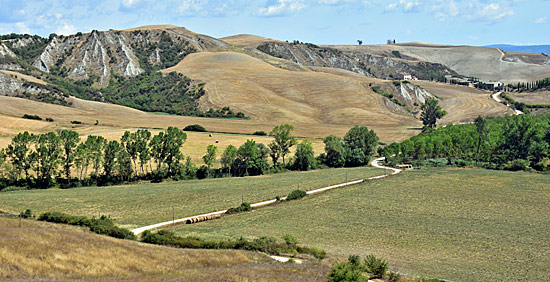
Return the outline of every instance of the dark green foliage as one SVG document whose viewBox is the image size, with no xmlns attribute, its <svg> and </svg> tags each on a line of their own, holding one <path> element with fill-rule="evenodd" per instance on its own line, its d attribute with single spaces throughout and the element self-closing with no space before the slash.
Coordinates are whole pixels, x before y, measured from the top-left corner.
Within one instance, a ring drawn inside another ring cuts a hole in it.
<svg viewBox="0 0 550 282">
<path fill-rule="evenodd" d="M 248 140 L 238 148 L 235 158 L 232 164 L 231 169 L 232 175 L 237 176 L 245 176 L 260 175 L 267 171 L 268 167 L 267 161 L 267 157 L 269 153 L 269 149 L 264 145 L 260 143 L 257 144 L 254 140 Z"/>
<path fill-rule="evenodd" d="M 25 114 L 21 117 L 25 119 L 38 120 L 42 120 L 42 118 L 37 115 L 33 115 Z"/>
<path fill-rule="evenodd" d="M 98 219 L 94 218 L 90 219 L 86 217 L 82 216 L 76 216 L 68 215 L 63 213 L 55 212 L 47 212 L 40 215 L 38 220 L 43 221 L 72 225 L 88 227 L 92 232 L 99 234 L 106 235 L 112 237 L 123 239 L 135 240 L 136 236 L 130 231 L 126 229 L 115 226 L 113 221 L 108 217 L 104 216 L 100 216 Z"/>
<path fill-rule="evenodd" d="M 70 124 L 77 124 L 78 125 L 83 123 L 80 121 L 74 120 L 70 122 L 72 123 Z"/>
<path fill-rule="evenodd" d="M 301 190 L 294 190 L 287 196 L 286 200 L 288 201 L 293 200 L 300 199 L 306 196 L 308 194 L 305 191 Z"/>
<path fill-rule="evenodd" d="M 363 274 L 364 268 L 362 264 L 361 266 L 360 260 L 358 256 L 350 256 L 347 262 L 343 262 L 335 265 L 332 269 L 327 278 L 329 282 L 364 282 L 368 281 L 367 277 Z"/>
<path fill-rule="evenodd" d="M 230 173 L 231 168 L 233 163 L 236 158 L 237 153 L 237 149 L 236 147 L 232 145 L 228 145 L 224 151 L 221 157 L 220 161 L 222 165 L 222 169 Z"/>
<path fill-rule="evenodd" d="M 266 132 L 262 131 L 255 131 L 255 132 L 251 134 L 253 135 L 262 136 L 266 136 L 267 134 Z"/>
<path fill-rule="evenodd" d="M 394 95 L 393 94 L 384 92 L 380 87 L 381 86 L 372 86 L 371 89 L 376 93 L 388 98 L 389 99 L 393 99 Z"/>
<path fill-rule="evenodd" d="M 278 156 L 282 156 L 283 164 L 285 166 L 285 156 L 290 152 L 290 148 L 297 143 L 296 138 L 290 135 L 291 131 L 295 129 L 293 126 L 288 124 L 284 124 L 279 126 L 274 127 L 270 134 L 276 139 L 269 146 L 272 152 L 277 150 Z M 276 163 L 274 160 L 274 165 Z"/>
<path fill-rule="evenodd" d="M 287 245 L 292 245 L 294 246 L 299 244 L 299 242 L 297 238 L 290 234 L 284 234 L 282 238 L 284 238 L 283 239 Z"/>
<path fill-rule="evenodd" d="M 54 119 L 52 118 L 48 118 L 50 117 L 46 118 L 46 121 L 50 122 L 54 122 Z"/>
<path fill-rule="evenodd" d="M 48 43 L 48 40 L 36 35 L 32 36 L 27 34 L 23 35 L 15 34 L 11 33 L 13 34 L 1 36 L 4 37 L 12 37 L 6 39 L 32 39 L 32 43 L 28 44 L 23 47 L 17 48 L 12 44 L 16 41 L 10 41 L 4 42 L 16 55 L 24 60 L 29 63 L 33 63 L 31 62 L 42 53 Z"/>
<path fill-rule="evenodd" d="M 163 31 L 158 42 L 152 42 L 144 40 L 137 41 L 133 44 L 134 50 L 140 62 L 140 66 L 148 72 L 151 72 L 167 68 L 175 65 L 185 58 L 189 54 L 193 53 L 198 51 L 187 41 L 179 42 L 175 42 L 166 31 Z M 159 51 L 160 59 L 160 63 L 150 64 L 149 57 L 157 48 Z M 142 31 L 136 31 L 136 33 L 140 33 Z"/>
<path fill-rule="evenodd" d="M 346 162 L 346 153 L 343 142 L 341 138 L 334 135 L 329 135 L 323 139 L 325 146 L 325 153 L 322 155 L 323 163 L 330 167 L 343 167 Z"/>
<path fill-rule="evenodd" d="M 141 241 L 146 243 L 184 248 L 217 249 L 233 249 L 262 252 L 275 255 L 286 253 L 296 253 L 310 254 L 319 259 L 323 259 L 326 254 L 323 250 L 283 243 L 278 243 L 276 239 L 271 237 L 262 237 L 251 240 L 244 239 L 242 237 L 236 240 L 205 240 L 195 237 L 182 237 L 174 235 L 172 232 L 165 230 L 161 230 L 155 233 L 146 230 L 143 234 Z"/>
<path fill-rule="evenodd" d="M 19 217 L 24 218 L 34 218 L 34 216 L 31 210 L 30 209 L 26 209 L 25 211 L 20 213 Z"/>
<path fill-rule="evenodd" d="M 399 51 L 394 51 L 396 50 L 392 51 L 392 54 L 394 57 L 401 58 L 401 55 Z"/>
<path fill-rule="evenodd" d="M 304 140 L 303 142 L 297 145 L 297 149 L 295 155 L 293 167 L 298 170 L 307 171 L 315 167 L 315 158 L 312 144 L 309 140 Z"/>
<path fill-rule="evenodd" d="M 202 132 L 207 132 L 207 130 L 202 126 L 198 124 L 194 124 L 192 125 L 188 125 L 182 130 L 185 131 Z"/>
<path fill-rule="evenodd" d="M 243 212 L 251 211 L 252 209 L 251 205 L 249 203 L 243 202 L 239 207 L 233 208 L 228 209 L 225 213 L 228 214 L 233 214 Z"/>
<path fill-rule="evenodd" d="M 436 127 L 436 123 L 438 119 L 440 119 L 448 113 L 440 108 L 442 107 L 438 105 L 438 100 L 432 98 L 428 98 L 421 108 L 422 110 L 421 119 L 425 129 L 432 129 Z"/>
<path fill-rule="evenodd" d="M 439 166 L 443 163 L 442 159 L 447 159 L 447 164 L 461 166 L 470 165 L 476 162 L 485 167 L 499 169 L 523 170 L 533 168 L 541 171 L 547 169 L 550 156 L 549 144 L 550 140 L 550 115 L 541 115 L 533 117 L 528 115 L 520 115 L 498 118 L 476 119 L 476 124 L 456 125 L 449 125 L 443 128 L 424 133 L 406 140 L 399 144 L 395 143 L 384 148 L 384 155 L 391 164 L 403 163 L 426 160 L 421 163 L 425 165 L 435 164 Z"/>
<path fill-rule="evenodd" d="M 368 165 L 373 155 L 376 153 L 378 144 L 378 138 L 374 131 L 370 130 L 366 127 L 362 126 L 355 126 L 347 132 L 343 139 L 346 156 L 346 166 L 359 166 Z"/>
<path fill-rule="evenodd" d="M 373 254 L 368 254 L 370 255 L 367 255 L 364 261 L 365 269 L 368 273 L 372 274 L 372 278 L 383 278 L 388 269 L 388 265 L 386 261 L 382 259 L 378 258 Z"/>
<path fill-rule="evenodd" d="M 387 277 L 388 281 L 389 282 L 397 282 L 401 281 L 401 275 L 397 273 L 393 272 L 388 272 L 388 279 Z"/>
</svg>

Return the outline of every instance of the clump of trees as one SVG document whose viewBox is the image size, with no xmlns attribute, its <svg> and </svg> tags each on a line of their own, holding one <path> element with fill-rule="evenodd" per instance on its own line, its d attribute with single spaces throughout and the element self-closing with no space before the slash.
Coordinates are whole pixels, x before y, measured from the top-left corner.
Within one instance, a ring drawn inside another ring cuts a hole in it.
<svg viewBox="0 0 550 282">
<path fill-rule="evenodd" d="M 473 124 L 455 125 L 451 124 L 443 128 L 426 132 L 399 143 L 393 143 L 383 149 L 383 153 L 390 164 L 405 163 L 415 163 L 419 165 L 455 165 L 462 166 L 478 164 L 480 166 L 494 169 L 547 171 L 550 166 L 550 115 L 531 116 L 527 115 L 520 115 L 495 118 L 488 118 L 478 117 Z"/>
<path fill-rule="evenodd" d="M 47 188 L 58 184 L 64 187 L 71 187 L 79 185 L 104 185 L 140 179 L 160 180 L 168 178 L 179 179 L 194 177 L 195 169 L 189 159 L 183 164 L 184 157 L 180 151 L 188 136 L 181 130 L 170 126 L 167 130 L 152 137 L 151 132 L 142 128 L 136 132 L 125 132 L 120 141 L 108 141 L 100 136 L 87 136 L 86 140 L 82 140 L 76 131 L 64 130 L 57 134 L 51 132 L 37 135 L 24 132 L 16 135 L 6 149 L 0 151 L 0 170 L 2 179 L 0 183 L 3 186 L 15 185 L 36 188 Z"/>
<path fill-rule="evenodd" d="M 270 132 L 274 139 L 268 146 L 250 139 L 237 148 L 232 145 L 226 147 L 219 160 L 221 167 L 215 168 L 219 148 L 212 144 L 207 146 L 206 154 L 202 158 L 204 165 L 197 169 L 189 157 L 185 158 L 181 149 L 187 138 L 187 133 L 173 126 L 153 136 L 150 131 L 143 129 L 132 132 L 126 131 L 119 141 L 91 135 L 82 140 L 76 131 L 64 130 L 57 134 L 52 132 L 37 135 L 26 132 L 16 135 L 6 149 L 0 151 L 0 188 L 15 186 L 34 188 L 46 188 L 58 185 L 64 187 L 99 185 L 108 185 L 139 180 L 161 181 L 169 178 L 177 180 L 183 179 L 234 176 L 248 176 L 261 175 L 271 171 L 294 170 L 308 170 L 323 167 L 365 166 L 369 163 L 373 155 L 377 152 L 378 138 L 374 132 L 365 127 L 355 126 L 342 138 L 332 135 L 325 137 L 325 152 L 316 158 L 312 143 L 306 139 L 299 143 L 292 134 L 293 127 L 287 124 L 277 126 Z M 295 154 L 290 157 L 291 149 L 296 146 Z"/>
</svg>

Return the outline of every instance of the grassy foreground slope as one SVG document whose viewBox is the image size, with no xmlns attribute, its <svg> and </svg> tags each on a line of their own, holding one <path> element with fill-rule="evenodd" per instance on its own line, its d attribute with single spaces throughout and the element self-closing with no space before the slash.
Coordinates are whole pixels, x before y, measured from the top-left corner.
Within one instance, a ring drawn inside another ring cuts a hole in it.
<svg viewBox="0 0 550 282">
<path fill-rule="evenodd" d="M 264 254 L 232 250 L 206 250 L 178 249 L 140 243 L 132 241 L 116 239 L 91 233 L 75 227 L 28 220 L 23 220 L 21 228 L 17 219 L 0 217 L 0 237 L 2 241 L 0 248 L 0 280 L 35 280 L 46 279 L 50 280 L 65 279 L 115 281 L 126 280 L 138 281 L 147 280 L 219 281 L 221 278 L 225 281 L 272 281 L 276 280 L 297 281 L 317 281 L 326 277 L 330 267 L 320 263 L 306 263 L 302 265 L 294 265 L 276 263 Z"/>
<path fill-rule="evenodd" d="M 36 214 L 51 211 L 57 211 L 75 215 L 91 216 L 109 215 L 114 219 L 116 224 L 129 228 L 133 228 L 171 220 L 173 211 L 176 219 L 211 211 L 215 211 L 240 205 L 242 200 L 250 203 L 286 195 L 298 188 L 305 190 L 340 183 L 346 181 L 346 173 L 349 180 L 364 178 L 384 174 L 386 170 L 371 168 L 351 168 L 347 169 L 329 169 L 305 172 L 292 172 L 252 177 L 180 181 L 155 184 L 143 184 L 103 187 L 88 187 L 62 190 L 58 189 L 34 190 L 0 193 L 0 209 L 6 212 L 17 214 L 26 209 L 30 209 Z"/>
<path fill-rule="evenodd" d="M 306 244 L 323 248 L 331 255 L 346 256 L 354 253 L 362 255 L 373 252 L 378 256 L 386 258 L 394 269 L 411 274 L 422 274 L 455 281 L 508 281 L 517 280 L 540 281 L 547 279 L 550 266 L 550 176 L 538 174 L 471 169 L 428 168 L 418 171 L 406 172 L 399 176 L 379 181 L 370 182 L 345 189 L 331 191 L 318 196 L 225 218 L 220 220 L 173 228 L 181 235 L 197 235 L 203 237 L 229 237 L 245 234 L 252 237 L 265 235 L 280 236 L 285 233 L 293 234 Z"/>
</svg>

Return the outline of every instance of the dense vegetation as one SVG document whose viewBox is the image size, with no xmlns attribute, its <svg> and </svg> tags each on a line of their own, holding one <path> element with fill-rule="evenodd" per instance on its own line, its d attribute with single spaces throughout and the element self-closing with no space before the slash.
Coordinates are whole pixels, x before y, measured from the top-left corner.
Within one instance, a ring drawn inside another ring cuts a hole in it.
<svg viewBox="0 0 550 282">
<path fill-rule="evenodd" d="M 180 150 L 187 138 L 186 133 L 179 129 L 172 127 L 154 136 L 147 130 L 141 129 L 136 132 L 125 132 L 120 141 L 108 141 L 102 137 L 90 135 L 82 141 L 76 132 L 68 130 L 61 131 L 59 135 L 52 132 L 36 135 L 26 132 L 16 135 L 6 149 L 0 150 L 0 188 L 11 186 L 20 186 L 32 188 L 46 188 L 58 185 L 69 187 L 85 185 L 108 185 L 142 179 L 146 180 L 159 181 L 169 178 L 180 179 L 233 176 L 261 175 L 271 170 L 278 171 L 287 169 L 306 170 L 324 166 L 334 167 L 367 165 L 374 154 L 378 145 L 378 138 L 372 130 L 357 126 L 351 129 L 343 139 L 332 135 L 326 138 L 326 152 L 319 157 L 315 157 L 311 142 L 305 140 L 298 145 L 291 133 L 293 126 L 283 125 L 274 128 L 271 133 L 275 140 L 267 146 L 249 139 L 238 148 L 230 145 L 226 148 L 221 157 L 222 168 L 212 169 L 217 153 L 217 146 L 208 145 L 206 155 L 202 157 L 205 165 L 197 169 L 189 157 L 185 158 Z M 285 158 L 296 143 L 298 148 L 292 160 L 287 163 Z M 269 167 L 268 156 L 272 158 L 273 166 Z"/>
<path fill-rule="evenodd" d="M 284 254 L 309 254 L 318 259 L 324 259 L 327 253 L 319 248 L 298 246 L 298 242 L 293 236 L 287 235 L 284 236 L 284 243 L 279 243 L 274 237 L 262 237 L 252 240 L 248 240 L 242 237 L 237 240 L 204 240 L 197 237 L 182 237 L 175 235 L 169 231 L 165 230 L 161 230 L 155 233 L 147 231 L 144 232 L 141 241 L 146 243 L 171 246 L 181 248 L 219 249 L 233 249 L 253 251 L 257 251 L 275 255 Z"/>
<path fill-rule="evenodd" d="M 550 90 L 550 78 L 544 78 L 546 79 L 524 83 L 526 82 L 519 82 L 516 84 L 508 84 L 508 88 L 521 92 L 524 91 L 529 91 L 546 90 Z"/>
<path fill-rule="evenodd" d="M 135 240 L 136 236 L 130 231 L 126 229 L 115 226 L 113 220 L 108 217 L 102 215 L 98 218 L 89 218 L 82 216 L 76 216 L 68 215 L 63 213 L 55 212 L 47 212 L 40 215 L 38 220 L 43 221 L 79 226 L 88 227 L 91 231 L 95 233 L 109 236 L 114 238 Z"/>
<path fill-rule="evenodd" d="M 464 165 L 477 164 L 487 168 L 515 170 L 525 170 L 534 169 L 540 171 L 547 171 L 550 166 L 549 146 L 550 142 L 550 115 L 542 115 L 533 117 L 528 115 L 521 115 L 496 118 L 487 118 L 477 117 L 475 124 L 451 125 L 435 130 L 431 130 L 399 143 L 394 143 L 384 148 L 383 153 L 390 164 L 405 163 L 411 163 L 441 165 L 447 164 Z"/>
</svg>

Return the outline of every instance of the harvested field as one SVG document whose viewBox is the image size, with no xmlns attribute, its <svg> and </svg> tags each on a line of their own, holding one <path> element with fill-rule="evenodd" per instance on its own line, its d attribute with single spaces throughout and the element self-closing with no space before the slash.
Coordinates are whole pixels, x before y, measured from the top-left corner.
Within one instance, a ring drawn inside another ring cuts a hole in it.
<svg viewBox="0 0 550 282">
<path fill-rule="evenodd" d="M 14 71 L 4 70 L 0 70 L 0 72 L 7 74 L 14 77 L 18 77 L 16 78 L 23 81 L 27 81 L 44 85 L 46 85 L 48 84 L 44 81 L 35 77 L 27 75 Z"/>
<path fill-rule="evenodd" d="M 331 191 L 324 194 L 232 216 L 189 226 L 180 226 L 172 229 L 181 235 L 215 238 L 226 238 L 245 234 L 250 237 L 270 235 L 278 237 L 286 233 L 295 235 L 302 243 L 319 247 L 328 251 L 329 255 L 346 257 L 350 254 L 364 255 L 370 253 L 387 259 L 392 269 L 415 275 L 425 275 L 453 281 L 547 281 L 550 264 L 550 217 L 550 176 L 541 174 L 474 169 L 426 168 L 406 172 L 396 177 L 370 182 L 345 189 Z"/>
<path fill-rule="evenodd" d="M 77 227 L 25 220 L 23 220 L 20 228 L 18 219 L 0 217 L 0 235 L 2 242 L 0 249 L 0 280 L 55 280 L 62 279 L 115 281 L 126 280 L 162 280 L 217 281 L 221 278 L 234 281 L 259 280 L 318 281 L 327 276 L 330 266 L 322 263 L 282 264 L 275 262 L 265 254 L 232 250 L 205 250 L 181 249 L 145 244 L 127 240 L 122 240 L 94 234 Z"/>
<path fill-rule="evenodd" d="M 165 71 L 177 71 L 192 78 L 206 82 L 207 95 L 201 98 L 202 107 L 229 105 L 233 109 L 244 112 L 257 121 L 279 123 L 293 121 L 296 127 L 300 124 L 322 124 L 335 126 L 342 125 L 365 125 L 375 130 L 383 140 L 399 139 L 412 134 L 406 127 L 418 127 L 419 122 L 409 115 L 387 105 L 382 97 L 355 79 L 321 72 L 282 70 L 252 57 L 242 54 L 230 52 L 220 52 L 216 53 L 204 52 L 190 55 L 176 66 Z"/>
<path fill-rule="evenodd" d="M 441 99 L 440 106 L 449 113 L 438 124 L 458 123 L 471 122 L 479 115 L 486 117 L 489 116 L 503 116 L 509 114 L 513 114 L 512 110 L 506 106 L 493 100 L 490 92 L 480 90 L 464 86 L 458 86 L 440 83 L 426 82 L 420 82 L 418 81 L 413 83 L 419 85 L 429 92 L 435 95 Z"/>
<path fill-rule="evenodd" d="M 508 95 L 510 96 L 516 101 L 530 105 L 537 104 L 550 104 L 550 91 L 537 91 L 535 92 L 510 93 Z"/>
<path fill-rule="evenodd" d="M 18 214 L 27 208 L 38 214 L 49 211 L 58 211 L 76 215 L 94 216 L 103 215 L 109 215 L 114 219 L 116 224 L 129 228 L 135 228 L 171 220 L 174 212 L 175 218 L 182 218 L 202 213 L 240 206 L 242 200 L 250 203 L 287 195 L 297 188 L 305 190 L 345 182 L 346 178 L 350 180 L 366 178 L 377 175 L 384 174 L 386 170 L 364 167 L 366 168 L 330 169 L 303 172 L 292 172 L 251 177 L 240 177 L 201 180 L 193 180 L 152 184 L 139 184 L 102 187 L 90 187 L 70 189 L 55 189 L 35 190 L 0 193 L 0 206 L 3 211 Z"/>
</svg>

